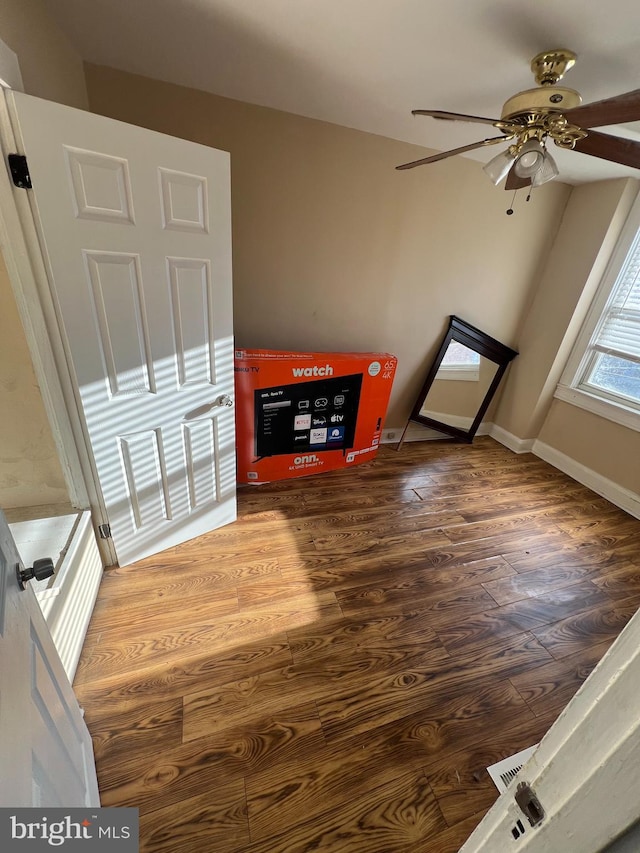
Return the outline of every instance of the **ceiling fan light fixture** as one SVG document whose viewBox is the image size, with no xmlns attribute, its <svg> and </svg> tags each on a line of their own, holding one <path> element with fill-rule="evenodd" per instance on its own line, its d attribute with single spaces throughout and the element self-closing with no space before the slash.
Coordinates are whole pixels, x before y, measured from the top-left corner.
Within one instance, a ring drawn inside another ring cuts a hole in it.
<svg viewBox="0 0 640 853">
<path fill-rule="evenodd" d="M 533 178 L 536 174 L 544 165 L 545 151 L 543 144 L 537 139 L 528 139 L 521 147 L 515 159 L 514 170 L 515 174 L 521 178 Z"/>
<path fill-rule="evenodd" d="M 515 158 L 513 154 L 511 154 L 509 148 L 502 152 L 490 160 L 482 169 L 496 186 L 506 177 L 514 162 Z"/>
<path fill-rule="evenodd" d="M 543 163 L 532 179 L 532 186 L 537 187 L 559 176 L 559 170 L 555 161 L 551 154 L 545 149 Z"/>
</svg>

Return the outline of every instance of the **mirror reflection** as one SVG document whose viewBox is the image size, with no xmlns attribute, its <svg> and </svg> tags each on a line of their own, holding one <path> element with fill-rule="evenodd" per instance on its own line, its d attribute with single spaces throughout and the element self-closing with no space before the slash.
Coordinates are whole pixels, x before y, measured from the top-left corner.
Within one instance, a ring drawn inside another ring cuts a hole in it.
<svg viewBox="0 0 640 853">
<path fill-rule="evenodd" d="M 457 317 L 451 316 L 447 332 L 411 414 L 410 419 L 471 442 L 509 363 L 518 353 Z"/>
<path fill-rule="evenodd" d="M 460 343 L 451 340 L 431 386 L 420 408 L 421 415 L 464 430 L 470 429 L 478 411 L 489 390 L 497 372 L 499 365 L 482 356 Z"/>
</svg>

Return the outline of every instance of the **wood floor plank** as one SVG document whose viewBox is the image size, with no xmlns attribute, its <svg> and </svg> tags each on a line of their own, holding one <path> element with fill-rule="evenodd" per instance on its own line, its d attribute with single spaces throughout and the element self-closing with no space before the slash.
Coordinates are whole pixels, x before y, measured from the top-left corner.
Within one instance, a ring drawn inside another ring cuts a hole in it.
<svg viewBox="0 0 640 853">
<path fill-rule="evenodd" d="M 473 832 L 481 821 L 484 815 L 486 809 L 483 809 L 461 821 L 443 831 L 434 834 L 429 837 L 430 849 L 439 853 L 457 853 Z M 421 849 L 415 853 L 425 853 Z"/>
<path fill-rule="evenodd" d="M 183 719 L 181 698 L 158 700 L 157 693 L 153 702 L 133 701 L 111 706 L 106 714 L 90 705 L 85 714 L 85 721 L 91 730 L 95 758 L 101 767 L 128 758 L 133 753 L 146 753 L 179 745 L 182 741 Z"/>
<path fill-rule="evenodd" d="M 591 579 L 593 583 L 597 583 L 594 568 L 582 566 L 572 566 L 566 567 L 561 565 L 534 570 L 521 574 L 515 573 L 501 578 L 482 581 L 482 586 L 495 600 L 500 605 L 508 604 L 526 598 L 533 597 L 574 584 L 582 580 Z"/>
<path fill-rule="evenodd" d="M 158 601 L 160 606 L 152 607 L 145 592 L 134 594 L 123 600 L 119 598 L 115 607 L 113 600 L 104 600 L 95 605 L 93 631 L 98 631 L 102 642 L 111 637 L 125 637 L 130 641 L 140 636 L 162 633 L 166 627 L 167 620 L 162 605 L 162 596 Z M 183 605 L 189 609 L 193 623 L 205 622 L 215 618 L 229 617 L 239 612 L 238 594 L 234 588 L 217 591 L 216 595 L 202 595 L 199 591 L 183 597 Z"/>
<path fill-rule="evenodd" d="M 451 541 L 438 529 L 416 530 L 406 533 L 396 533 L 392 535 L 379 535 L 379 531 L 373 528 L 353 531 L 340 531 L 313 536 L 313 543 L 319 552 L 333 552 L 337 550 L 342 554 L 367 554 L 374 555 L 380 552 L 381 548 L 392 549 L 402 552 L 414 552 L 418 549 L 427 549 L 439 546 L 447 546 Z"/>
<path fill-rule="evenodd" d="M 141 812 L 141 851 L 234 853 L 456 853 L 497 795 L 485 767 L 539 741 L 640 603 L 639 522 L 532 454 L 516 455 L 486 436 L 468 445 L 446 440 L 380 448 L 375 460 L 343 471 L 239 489 L 238 522 L 125 568 L 106 571 L 74 683 L 93 737 L 102 804 L 138 806 Z"/>
<path fill-rule="evenodd" d="M 352 689 L 366 690 L 368 684 L 382 673 L 404 672 L 408 667 L 431 666 L 439 661 L 448 660 L 448 655 L 437 640 L 418 645 L 413 637 L 406 645 L 395 641 L 392 649 L 370 644 L 359 654 L 344 655 L 333 659 L 324 658 L 319 665 L 316 661 L 296 665 L 228 683 L 211 690 L 185 695 L 183 699 L 183 738 L 186 742 L 229 727 L 237 727 L 253 718 L 257 706 L 265 713 L 276 713 L 298 701 L 319 701 L 327 692 L 340 690 L 346 681 Z"/>
<path fill-rule="evenodd" d="M 286 578 L 305 578 L 317 589 L 345 590 L 386 580 L 389 575 L 406 577 L 408 573 L 418 575 L 431 589 L 458 588 L 513 574 L 515 570 L 503 558 L 496 556 L 476 559 L 467 551 L 450 553 L 444 556 L 440 551 L 397 555 L 377 552 L 370 555 L 349 556 L 349 560 L 339 556 L 303 552 L 281 560 L 282 575 Z"/>
<path fill-rule="evenodd" d="M 465 520 L 454 510 L 444 509 L 440 506 L 426 506 L 416 499 L 413 503 L 390 507 L 378 505 L 364 508 L 351 506 L 347 509 L 340 512 L 334 512 L 326 504 L 321 514 L 308 516 L 308 524 L 316 530 L 325 530 L 346 529 L 350 532 L 375 527 L 379 532 L 384 531 L 396 532 L 400 529 L 404 531 L 435 529 L 443 526 L 457 524 Z M 303 526 L 306 524 L 304 519 L 297 522 Z"/>
<path fill-rule="evenodd" d="M 164 565 L 160 559 L 153 569 L 153 587 L 147 578 L 141 577 L 140 571 L 132 572 L 130 566 L 123 568 L 110 568 L 106 570 L 100 589 L 99 604 L 106 607 L 113 606 L 106 602 L 117 602 L 118 607 L 127 607 L 131 601 L 133 607 L 141 599 L 150 607 L 161 605 L 163 599 L 171 601 L 192 595 L 217 598 L 226 589 L 244 581 L 253 581 L 266 577 L 280 576 L 280 567 L 276 558 L 256 562 L 245 561 L 240 564 L 213 565 L 210 557 L 180 564 L 180 571 L 176 573 L 176 564 L 170 560 Z"/>
<path fill-rule="evenodd" d="M 493 638 L 507 638 L 520 632 L 530 630 L 537 636 L 536 628 L 558 622 L 569 615 L 586 611 L 590 606 L 597 605 L 608 606 L 611 601 L 606 594 L 588 581 L 584 581 L 577 584 L 505 605 L 469 617 L 464 623 L 446 624 L 435 628 L 437 635 L 447 650 L 453 654 L 467 646 L 491 640 Z"/>
<path fill-rule="evenodd" d="M 465 656 L 460 656 L 454 661 L 425 661 L 422 665 L 370 678 L 366 686 L 360 685 L 338 689 L 316 702 L 325 735 L 328 740 L 350 737 L 420 711 L 435 697 L 439 700 L 465 694 L 470 679 L 481 679 L 500 673 L 505 677 L 547 660 L 547 653 L 529 634 L 522 634 L 506 644 L 485 644 L 483 650 L 475 647 Z"/>
<path fill-rule="evenodd" d="M 349 504 L 350 509 L 370 507 L 372 508 L 405 506 L 412 503 L 420 503 L 420 498 L 415 489 L 393 485 L 379 486 L 374 490 L 350 493 Z M 315 492 L 303 494 L 303 504 L 299 508 L 301 516 L 310 515 L 317 515 L 334 510 L 336 506 L 340 504 L 344 496 L 343 490 L 331 489 L 326 489 L 319 493 Z"/>
<path fill-rule="evenodd" d="M 498 502 L 525 501 L 531 499 L 546 498 L 551 506 L 558 497 L 565 495 L 577 495 L 581 499 L 594 498 L 594 493 L 569 478 L 563 480 L 553 479 L 524 483 L 499 485 L 489 479 L 446 485 L 434 483 L 424 488 L 419 487 L 414 490 L 422 500 L 435 502 L 446 501 L 453 501 L 463 512 L 470 502 L 472 507 L 483 506 L 490 510 L 492 506 L 492 501 L 487 501 L 487 494 L 497 493 Z"/>
<path fill-rule="evenodd" d="M 234 783 L 267 768 L 271 774 L 278 775 L 281 764 L 287 767 L 295 766 L 309 755 L 316 755 L 324 750 L 325 742 L 314 703 L 286 708 L 279 713 L 262 715 L 256 710 L 250 725 L 241 728 L 227 727 L 223 734 L 214 732 L 196 742 L 168 746 L 161 752 L 146 752 L 107 762 L 98 761 L 102 805 L 109 806 L 124 802 L 136 803 L 141 809 L 148 810 L 180 805 L 183 800 L 196 796 L 203 790 L 214 790 L 222 783 Z"/>
<path fill-rule="evenodd" d="M 619 561 L 615 556 L 602 549 L 583 544 L 579 544 L 559 531 L 559 535 L 555 537 L 552 542 L 547 542 L 543 539 L 521 543 L 517 549 L 507 548 L 502 552 L 503 558 L 519 573 L 525 573 L 534 570 L 541 570 L 547 568 L 567 567 L 587 568 L 598 567 L 605 570 L 609 567 L 615 567 Z"/>
<path fill-rule="evenodd" d="M 341 799 L 341 821 L 336 821 L 332 810 L 310 819 L 298 812 L 296 823 L 281 826 L 279 810 L 275 809 L 272 818 L 272 829 L 268 838 L 253 843 L 249 849 L 250 853 L 305 853 L 311 850 L 322 850 L 331 853 L 416 853 L 423 848 L 431 836 L 447 827 L 425 775 L 417 771 L 407 771 L 390 782 L 376 788 L 362 799 L 352 793 Z"/>
<path fill-rule="evenodd" d="M 560 660 L 544 664 L 537 668 L 511 677 L 510 681 L 537 716 L 543 716 L 554 711 L 558 713 L 562 710 L 605 654 L 613 640 L 609 639 Z"/>
<path fill-rule="evenodd" d="M 372 776 L 367 770 L 372 755 L 358 743 L 354 746 L 346 745 L 332 746 L 328 744 L 325 750 L 325 759 L 320 766 L 314 759 L 301 760 L 294 765 L 282 765 L 277 773 L 264 771 L 248 775 L 246 782 L 248 807 L 253 840 L 262 840 L 271 836 L 274 823 L 284 827 L 294 827 L 303 815 L 305 821 L 339 809 L 347 800 L 357 798 L 363 800 L 373 792 L 404 775 L 409 768 L 403 760 L 387 754 L 385 761 L 380 763 L 380 772 Z"/>
<path fill-rule="evenodd" d="M 433 661 L 449 657 L 434 631 L 420 614 L 395 614 L 377 614 L 358 620 L 344 618 L 341 624 L 336 624 L 329 634 L 316 627 L 292 631 L 288 636 L 295 672 L 302 672 L 308 669 L 320 669 L 321 673 L 330 673 L 333 667 L 339 673 L 341 667 L 357 666 L 372 671 L 376 662 L 381 669 L 401 665 L 417 655 L 419 659 Z"/>
<path fill-rule="evenodd" d="M 478 584 L 463 588 L 456 592 L 450 591 L 429 592 L 427 584 L 417 579 L 396 585 L 394 577 L 390 577 L 384 582 L 372 586 L 368 585 L 359 587 L 355 590 L 336 591 L 336 597 L 345 616 L 358 616 L 367 611 L 374 611 L 391 606 L 402 608 L 409 607 L 413 610 L 418 609 L 431 615 L 433 625 L 452 619 L 463 619 L 468 615 L 484 611 L 497 606 L 495 600 Z"/>
<path fill-rule="evenodd" d="M 521 724 L 528 731 L 532 723 L 532 712 L 518 691 L 505 683 L 485 685 L 481 680 L 467 682 L 466 688 L 440 692 L 436 689 L 415 711 L 396 719 L 374 725 L 362 732 L 352 735 L 348 731 L 345 737 L 327 737 L 327 746 L 344 750 L 365 750 L 370 759 L 375 755 L 383 766 L 417 766 L 427 772 L 441 757 L 472 750 L 486 739 L 491 731 L 500 732 L 505 727 Z"/>
<path fill-rule="evenodd" d="M 291 629 L 342 614 L 333 593 L 317 593 L 313 595 L 298 596 L 279 607 L 256 607 L 243 609 L 240 613 L 192 625 L 188 611 L 182 625 L 173 628 L 171 617 L 167 619 L 167 628 L 161 635 L 150 633 L 130 642 L 124 637 L 119 641 L 109 638 L 93 647 L 89 656 L 83 656 L 79 664 L 75 681 L 80 685 L 94 678 L 101 678 L 118 673 L 129 672 L 133 679 L 140 670 L 141 661 L 152 665 L 161 661 L 171 667 L 192 656 L 200 656 L 204 653 L 217 654 L 224 650 L 238 649 L 247 643 L 265 639 Z"/>
<path fill-rule="evenodd" d="M 140 819 L 141 853 L 200 853 L 206 849 L 222 853 L 241 853 L 249 849 L 250 837 L 246 810 L 244 786 L 242 779 L 234 783 L 220 785 L 181 801 L 179 811 L 172 806 L 141 812 Z"/>
<path fill-rule="evenodd" d="M 503 718 L 487 725 L 484 738 L 462 744 L 465 748 L 461 748 L 431 757 L 428 763 L 423 765 L 425 772 L 447 822 L 452 827 L 465 820 L 468 813 L 488 809 L 498 797 L 499 793 L 487 771 L 488 767 L 537 743 L 541 740 L 553 723 L 558 711 L 551 710 L 534 721 L 527 717 L 510 720 Z"/>
<path fill-rule="evenodd" d="M 187 657 L 169 666 L 162 660 L 153 663 L 149 661 L 133 676 L 128 672 L 115 671 L 103 676 L 99 675 L 89 680 L 76 679 L 74 688 L 80 702 L 91 709 L 92 718 L 110 717 L 122 707 L 126 707 L 133 701 L 146 701 L 150 703 L 159 695 L 166 699 L 178 697 L 201 690 L 212 689 L 234 680 L 240 672 L 247 679 L 270 670 L 288 667 L 292 662 L 287 633 L 272 636 L 267 640 L 219 650 L 205 650 L 200 654 Z M 86 660 L 90 659 L 92 648 L 86 651 Z"/>
<path fill-rule="evenodd" d="M 610 571 L 602 575 L 594 573 L 594 575 L 591 579 L 593 583 L 606 593 L 610 598 L 617 599 L 628 598 L 633 595 L 640 592 L 640 556 L 636 564 L 632 563 L 622 564 L 619 568 Z"/>
<path fill-rule="evenodd" d="M 559 517 L 566 517 L 567 510 L 554 508 L 550 511 L 545 508 L 515 515 L 508 514 L 488 521 L 468 522 L 448 527 L 443 527 L 443 532 L 452 543 L 458 543 L 471 542 L 493 537 L 506 531 L 512 535 L 517 536 L 519 532 L 536 534 L 541 530 L 546 533 L 552 524 L 556 524 Z"/>
<path fill-rule="evenodd" d="M 531 629 L 533 633 L 554 658 L 559 659 L 581 652 L 600 642 L 613 641 L 637 610 L 639 604 L 633 600 L 629 603 L 626 598 L 612 606 L 584 611 L 547 626 Z"/>
</svg>

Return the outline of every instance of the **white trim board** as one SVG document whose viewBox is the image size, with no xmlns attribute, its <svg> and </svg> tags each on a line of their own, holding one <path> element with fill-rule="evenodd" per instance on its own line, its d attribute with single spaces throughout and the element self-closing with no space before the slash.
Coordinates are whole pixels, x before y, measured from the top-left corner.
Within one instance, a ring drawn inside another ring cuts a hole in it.
<svg viewBox="0 0 640 853">
<path fill-rule="evenodd" d="M 406 433 L 404 437 L 404 442 L 411 442 L 450 439 L 454 438 L 446 433 L 428 427 L 416 422 L 409 422 Z M 399 442 L 405 427 L 390 427 L 383 430 L 381 440 L 381 444 L 393 444 Z M 482 422 L 476 432 L 476 436 L 490 435 L 494 425 L 489 422 Z"/>
<path fill-rule="evenodd" d="M 57 571 L 47 582 L 30 582 L 69 680 L 73 680 L 102 577 L 103 567 L 92 526 L 90 511 L 10 523 L 22 562 L 30 566 L 37 557 L 52 556 Z"/>
<path fill-rule="evenodd" d="M 492 424 L 489 435 L 497 441 L 505 446 L 513 452 L 518 454 L 531 452 L 536 439 L 522 439 L 509 432 L 496 424 Z"/>
<path fill-rule="evenodd" d="M 522 439 L 495 424 L 483 423 L 476 435 L 489 435 L 515 453 L 519 454 L 528 452 L 532 453 L 608 500 L 634 517 L 640 519 L 640 495 L 623 487 L 538 439 Z M 445 438 L 449 437 L 418 424 L 411 423 L 403 441 L 418 441 Z M 382 443 L 397 443 L 402 433 L 402 428 L 390 428 L 383 431 Z"/>
<path fill-rule="evenodd" d="M 580 463 L 563 453 L 543 442 L 535 440 L 531 451 L 537 456 L 562 471 L 566 474 L 608 500 L 634 517 L 640 519 L 640 495 L 629 490 Z"/>
<path fill-rule="evenodd" d="M 23 326 L 27 343 L 69 495 L 69 501 L 77 510 L 91 508 L 96 524 L 107 518 L 101 496 L 96 486 L 97 478 L 85 441 L 82 418 L 78 408 L 64 344 L 49 284 L 45 259 L 42 252 L 28 192 L 12 186 L 7 168 L 0 171 L 0 244 Z M 24 153 L 24 146 L 14 130 L 11 115 L 13 104 L 11 90 L 0 89 L 0 139 L 4 156 L 10 152 Z M 117 563 L 111 539 L 99 539 L 98 548 L 106 566 Z"/>
<path fill-rule="evenodd" d="M 0 40 L 0 85 L 7 88 L 24 92 L 24 86 L 18 59 L 17 55 L 4 41 Z"/>
<path fill-rule="evenodd" d="M 62 380 L 59 371 L 60 366 L 52 336 L 52 325 L 43 306 L 43 294 L 48 293 L 48 282 L 26 191 L 15 188 L 10 181 L 7 168 L 0 171 L 0 245 L 24 330 L 38 384 L 72 505 L 83 510 L 90 505 Z M 11 124 L 7 99 L 11 94 L 9 90 L 0 90 L 0 135 L 3 157 L 12 151 L 22 152 L 23 148 L 18 145 Z"/>
</svg>

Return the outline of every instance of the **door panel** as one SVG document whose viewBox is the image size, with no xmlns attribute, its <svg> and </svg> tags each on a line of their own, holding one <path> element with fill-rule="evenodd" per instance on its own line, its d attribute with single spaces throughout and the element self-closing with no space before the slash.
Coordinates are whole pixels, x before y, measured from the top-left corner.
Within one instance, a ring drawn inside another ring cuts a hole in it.
<svg viewBox="0 0 640 853">
<path fill-rule="evenodd" d="M 233 348 L 231 299 L 229 159 L 226 153 L 16 93 L 11 96 L 13 127 L 27 155 L 33 186 L 33 208 L 88 438 L 119 562 L 124 565 L 235 520 L 235 450 L 233 409 L 220 404 L 221 398 L 233 396 Z"/>
<path fill-rule="evenodd" d="M 0 511 L 0 769 L 0 806 L 98 806 L 99 800 L 91 740 L 76 699 L 65 673 L 34 594 L 29 585 L 22 591 L 18 585 L 16 567 L 20 560 L 4 516 Z"/>
</svg>

